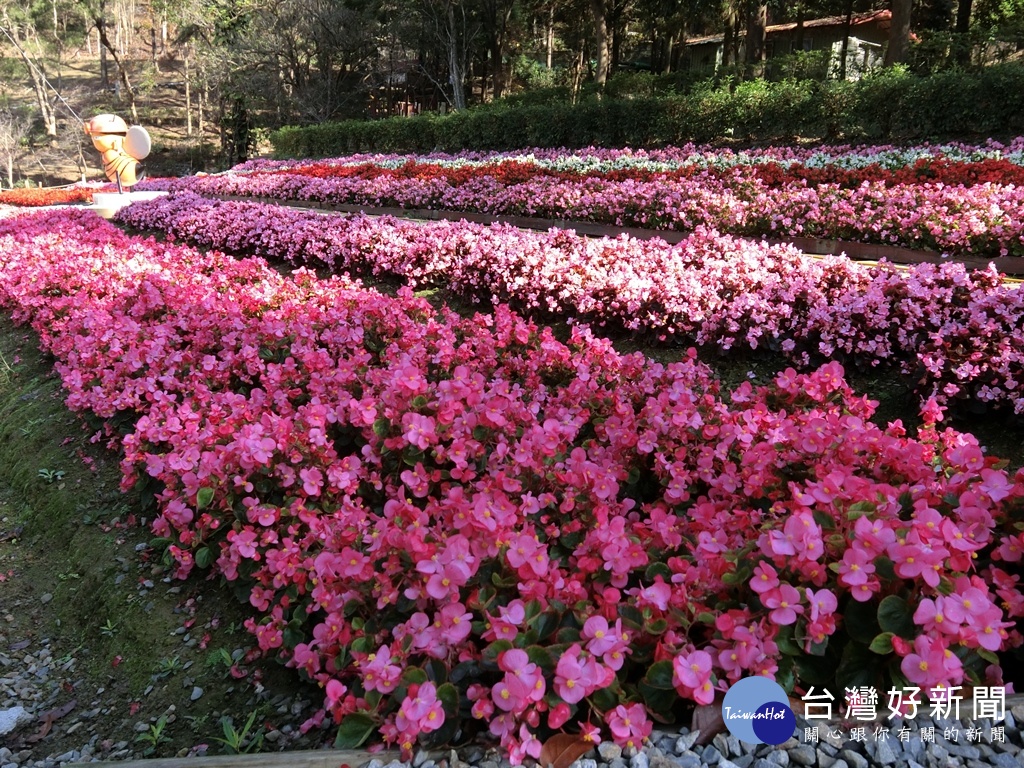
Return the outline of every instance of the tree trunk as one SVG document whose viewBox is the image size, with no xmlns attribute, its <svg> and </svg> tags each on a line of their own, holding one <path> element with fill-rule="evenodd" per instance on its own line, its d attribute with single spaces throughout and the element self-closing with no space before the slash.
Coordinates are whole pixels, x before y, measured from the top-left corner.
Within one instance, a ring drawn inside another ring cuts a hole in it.
<svg viewBox="0 0 1024 768">
<path fill-rule="evenodd" d="M 839 75 L 839 80 L 846 80 L 847 76 L 847 62 L 849 50 L 849 39 L 852 28 L 853 4 L 853 0 L 847 0 L 847 5 L 843 28 L 843 37 L 841 47 L 841 57 Z"/>
<path fill-rule="evenodd" d="M 189 54 L 187 50 L 184 59 L 185 104 L 186 114 L 186 135 L 190 138 L 193 134 L 193 127 L 192 112 L 190 79 L 189 58 Z"/>
<path fill-rule="evenodd" d="M 723 44 L 722 59 L 722 65 L 726 67 L 735 63 L 733 55 L 735 50 L 734 41 L 734 35 L 735 33 L 732 15 L 726 15 L 724 22 Z"/>
<path fill-rule="evenodd" d="M 608 15 L 607 0 L 591 0 L 591 8 L 594 26 L 594 37 L 596 52 L 596 65 L 595 80 L 600 91 L 604 89 L 609 72 L 610 59 L 608 25 Z"/>
<path fill-rule="evenodd" d="M 114 61 L 122 88 L 127 97 L 132 118 L 135 123 L 138 123 L 138 115 L 135 102 L 134 94 L 128 78 L 126 69 L 121 60 L 116 50 L 112 45 L 105 31 L 104 19 L 101 16 L 94 19 L 93 21 L 99 31 L 101 44 L 107 50 Z"/>
<path fill-rule="evenodd" d="M 764 73 L 765 50 L 767 19 L 767 5 L 763 3 L 755 3 L 748 10 L 746 28 L 745 67 L 747 76 L 753 78 L 763 77 Z"/>
<path fill-rule="evenodd" d="M 794 32 L 793 46 L 792 53 L 798 53 L 803 51 L 805 36 L 805 8 L 802 2 L 797 5 L 796 26 Z"/>
<path fill-rule="evenodd" d="M 546 33 L 546 68 L 551 71 L 553 64 L 553 55 L 555 35 L 554 30 L 554 20 L 555 14 L 554 3 L 552 3 L 549 9 Z"/>
<path fill-rule="evenodd" d="M 449 78 L 453 93 L 453 107 L 457 112 L 466 109 L 465 84 L 465 68 L 460 56 L 458 27 L 456 25 L 454 3 L 449 2 L 447 6 L 448 36 L 447 43 L 449 66 Z"/>
<path fill-rule="evenodd" d="M 892 18 L 888 43 L 884 60 L 884 66 L 888 67 L 906 61 L 909 53 L 909 48 L 912 0 L 891 0 Z"/>
<path fill-rule="evenodd" d="M 955 26 L 955 33 L 966 35 L 970 30 L 970 22 L 973 5 L 973 0 L 961 0 L 958 2 Z"/>
<path fill-rule="evenodd" d="M 45 76 L 24 47 L 20 38 L 17 25 L 11 25 L 12 41 L 26 65 L 44 124 L 47 136 L 56 137 L 57 133 L 57 127 L 56 116 L 52 105 L 47 97 Z"/>
<path fill-rule="evenodd" d="M 970 63 L 972 50 L 970 35 L 970 24 L 973 4 L 973 0 L 961 0 L 958 4 L 954 29 L 954 47 L 953 51 L 954 59 L 957 63 L 965 65 Z"/>
</svg>

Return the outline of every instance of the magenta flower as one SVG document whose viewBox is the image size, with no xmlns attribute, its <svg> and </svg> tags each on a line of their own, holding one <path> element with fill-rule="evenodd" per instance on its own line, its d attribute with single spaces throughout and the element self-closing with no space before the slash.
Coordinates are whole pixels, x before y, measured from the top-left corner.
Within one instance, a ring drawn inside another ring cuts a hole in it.
<svg viewBox="0 0 1024 768">
<path fill-rule="evenodd" d="M 581 701 L 588 693 L 588 686 L 592 687 L 592 681 L 587 681 L 584 664 L 580 658 L 581 648 L 575 644 L 559 657 L 555 672 L 555 691 L 561 699 L 569 704 L 575 704 Z"/>
<path fill-rule="evenodd" d="M 865 551 L 855 547 L 851 547 L 844 552 L 843 559 L 838 568 L 839 578 L 840 583 L 850 587 L 862 586 L 868 583 L 870 577 L 875 571 L 875 567 L 870 556 Z"/>
<path fill-rule="evenodd" d="M 619 705 L 606 716 L 609 728 L 616 743 L 624 747 L 639 747 L 650 734 L 653 728 L 652 724 L 648 719 L 642 704 L 632 704 L 628 706 Z"/>
<path fill-rule="evenodd" d="M 804 613 L 804 608 L 801 602 L 801 594 L 796 588 L 788 584 L 783 584 L 778 587 L 762 595 L 761 600 L 764 605 L 771 610 L 770 617 L 773 622 L 780 625 L 786 625 L 795 623 L 799 614 Z"/>
<path fill-rule="evenodd" d="M 779 581 L 777 572 L 768 561 L 761 560 L 756 567 L 755 565 L 749 587 L 759 594 L 763 594 L 778 587 L 780 582 Z"/>
</svg>

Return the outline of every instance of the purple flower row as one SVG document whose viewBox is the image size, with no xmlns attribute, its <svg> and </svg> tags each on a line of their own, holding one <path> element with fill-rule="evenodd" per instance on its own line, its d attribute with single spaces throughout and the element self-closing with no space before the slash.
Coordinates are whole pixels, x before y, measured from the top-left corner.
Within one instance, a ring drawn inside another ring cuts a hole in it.
<svg viewBox="0 0 1024 768">
<path fill-rule="evenodd" d="M 700 228 L 679 245 L 632 239 L 586 239 L 565 231 L 529 232 L 504 225 L 486 226 L 464 222 L 418 223 L 386 217 L 328 215 L 256 203 L 214 201 L 187 194 L 132 205 L 120 214 L 122 222 L 137 228 L 162 230 L 192 243 L 342 272 L 399 276 L 414 287 L 442 286 L 475 300 L 506 301 L 526 311 L 554 314 L 727 350 L 738 348 L 778 350 L 803 367 L 824 359 L 846 359 L 862 366 L 890 365 L 919 382 L 922 391 L 944 401 L 968 398 L 1024 411 L 1024 293 L 1005 283 L 994 270 L 968 272 L 962 265 L 920 265 L 903 272 L 883 266 L 868 268 L 839 257 L 810 258 L 793 248 L 753 243 Z"/>
<path fill-rule="evenodd" d="M 457 185 L 444 178 L 395 178 L 388 175 L 372 178 L 317 178 L 291 173 L 219 175 L 149 182 L 147 187 L 214 195 L 234 195 L 343 204 L 476 212 L 499 215 L 524 216 L 681 231 L 707 226 L 733 234 L 832 238 L 993 257 L 1024 254 L 1024 187 L 989 183 L 967 186 L 935 183 L 888 186 L 881 182 L 865 182 L 853 189 L 833 184 L 808 185 L 803 179 L 775 187 L 757 176 L 750 167 L 736 166 L 725 171 L 708 169 L 686 179 L 618 180 L 588 177 L 573 181 L 543 175 L 511 185 L 485 173 Z"/>
</svg>

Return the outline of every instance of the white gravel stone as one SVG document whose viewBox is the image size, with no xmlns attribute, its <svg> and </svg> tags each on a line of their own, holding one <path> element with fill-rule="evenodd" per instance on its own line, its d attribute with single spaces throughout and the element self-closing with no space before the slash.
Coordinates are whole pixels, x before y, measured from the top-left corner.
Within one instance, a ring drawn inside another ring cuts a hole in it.
<svg viewBox="0 0 1024 768">
<path fill-rule="evenodd" d="M 30 722 L 33 718 L 23 706 L 18 705 L 4 710 L 0 710 L 0 736 L 6 735 L 12 732 L 17 728 Z"/>
</svg>

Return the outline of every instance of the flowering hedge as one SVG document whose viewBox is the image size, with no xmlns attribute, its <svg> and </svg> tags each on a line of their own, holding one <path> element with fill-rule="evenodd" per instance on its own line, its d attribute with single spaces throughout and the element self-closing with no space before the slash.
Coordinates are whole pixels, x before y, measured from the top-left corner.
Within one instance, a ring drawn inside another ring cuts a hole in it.
<svg viewBox="0 0 1024 768">
<path fill-rule="evenodd" d="M 247 174 L 251 184 L 267 175 L 323 179 L 355 179 L 365 182 L 375 182 L 372 187 L 383 195 L 379 185 L 383 179 L 393 185 L 404 183 L 435 183 L 454 188 L 466 185 L 475 186 L 483 180 L 499 187 L 507 187 L 546 179 L 578 184 L 586 180 L 660 182 L 668 182 L 694 178 L 699 183 L 702 178 L 713 180 L 723 177 L 727 184 L 743 181 L 733 169 L 737 166 L 702 168 L 695 164 L 667 170 L 638 167 L 574 169 L 547 165 L 515 159 L 492 163 L 448 164 L 410 158 L 398 165 L 371 162 L 311 163 Z M 867 182 L 892 188 L 925 183 L 970 186 L 979 184 L 1020 185 L 1024 182 L 1024 167 L 1004 159 L 993 159 L 967 163 L 928 158 L 920 160 L 908 167 L 889 169 L 877 164 L 854 168 L 831 165 L 817 167 L 794 163 L 760 162 L 744 168 L 743 178 L 750 177 L 772 189 L 782 189 L 795 184 L 832 184 L 844 189 L 854 189 Z"/>
<path fill-rule="evenodd" d="M 567 156 L 562 164 L 548 157 L 517 156 L 477 159 L 426 158 L 412 162 L 394 157 L 341 159 L 319 164 L 254 163 L 244 172 L 147 182 L 146 187 L 196 191 L 200 193 L 375 206 L 392 206 L 567 219 L 660 229 L 689 230 L 701 225 L 748 236 L 816 237 L 930 249 L 964 255 L 999 256 L 1024 254 L 1024 189 L 1018 151 L 968 164 L 950 153 L 922 154 L 911 166 L 895 166 L 895 156 L 877 155 L 888 162 L 862 163 L 873 156 L 862 153 L 832 156 L 781 154 L 724 155 L 721 159 L 694 152 L 655 158 L 620 155 L 605 162 L 588 156 Z"/>
<path fill-rule="evenodd" d="M 0 191 L 0 204 L 29 207 L 35 207 L 84 202 L 92 202 L 92 193 L 96 190 L 91 187 L 76 187 L 63 188 L 17 188 Z"/>
<path fill-rule="evenodd" d="M 575 316 L 597 325 L 610 325 L 728 351 L 735 348 L 777 349 L 802 367 L 839 357 L 861 366 L 895 365 L 926 396 L 933 393 L 941 402 L 968 399 L 1010 407 L 1024 414 L 1024 292 L 1003 284 L 995 272 L 968 272 L 959 265 L 921 265 L 904 272 L 860 266 L 840 257 L 810 259 L 791 248 L 747 242 L 700 229 L 679 245 L 631 239 L 585 239 L 566 232 L 540 233 L 460 222 L 416 223 L 388 218 L 330 216 L 276 206 L 206 200 L 192 195 L 179 195 L 127 207 L 119 219 L 136 228 L 162 230 L 196 244 L 358 274 L 397 274 L 414 287 L 443 286 L 475 300 L 486 296 L 525 311 Z"/>
<path fill-rule="evenodd" d="M 509 749 L 514 763 L 538 752 L 544 735 L 568 727 L 595 741 L 609 735 L 622 745 L 639 744 L 657 721 L 672 721 L 686 702 L 706 702 L 740 676 L 765 673 L 787 686 L 828 683 L 932 686 L 1001 681 L 996 653 L 1022 642 L 1013 623 L 1024 614 L 1017 570 L 1024 544 L 1024 469 L 1011 477 L 967 435 L 935 428 L 939 410 L 930 403 L 919 439 L 871 424 L 872 403 L 851 393 L 836 362 L 807 375 L 786 370 L 769 387 L 742 386 L 724 396 L 705 367 L 691 360 L 666 366 L 613 349 L 578 327 L 567 345 L 499 305 L 493 315 L 462 319 L 403 292 L 393 298 L 303 270 L 284 278 L 257 259 L 240 260 L 128 236 L 88 213 L 57 212 L 0 222 L 0 306 L 34 327 L 57 363 L 72 408 L 106 420 L 108 436 L 124 451 L 124 488 L 150 487 L 160 506 L 154 527 L 178 576 L 209 569 L 246 585 L 257 617 L 247 623 L 261 646 L 325 687 L 324 717 L 339 723 L 339 744 L 358 745 L 376 731 L 403 749 L 446 742 L 476 721 Z"/>
<path fill-rule="evenodd" d="M 253 158 L 233 167 L 232 172 L 268 171 L 298 169 L 312 165 L 343 166 L 371 164 L 380 168 L 397 168 L 411 161 L 451 168 L 490 166 L 509 163 L 526 164 L 547 170 L 589 175 L 600 175 L 617 172 L 658 174 L 692 168 L 696 169 L 754 165 L 802 166 L 808 169 L 835 169 L 852 170 L 876 168 L 887 171 L 902 171 L 916 166 L 985 164 L 991 162 L 1024 166 L 1024 137 L 1018 137 L 1005 144 L 991 139 L 979 145 L 956 142 L 937 144 L 926 143 L 910 146 L 882 145 L 823 145 L 812 148 L 782 145 L 736 150 L 708 145 L 688 144 L 676 147 L 614 149 L 595 147 L 580 149 L 553 149 L 537 148 L 515 151 L 465 151 L 456 153 L 434 152 L 414 155 L 404 154 L 361 153 L 319 160 Z"/>
</svg>

